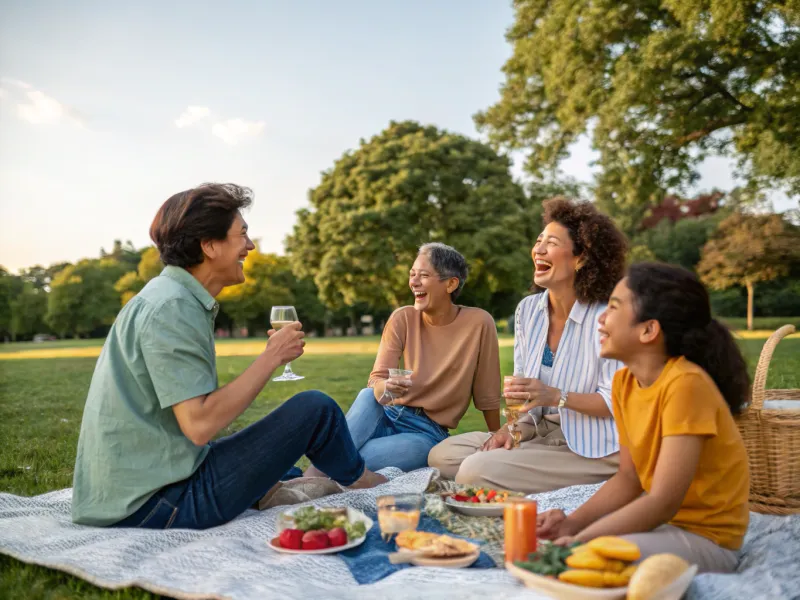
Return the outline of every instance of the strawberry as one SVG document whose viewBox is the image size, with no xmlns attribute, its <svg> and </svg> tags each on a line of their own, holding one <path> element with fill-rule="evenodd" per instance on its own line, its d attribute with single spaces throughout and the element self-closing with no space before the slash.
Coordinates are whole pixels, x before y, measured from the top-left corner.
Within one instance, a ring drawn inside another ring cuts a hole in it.
<svg viewBox="0 0 800 600">
<path fill-rule="evenodd" d="M 302 541 L 304 534 L 303 530 L 295 529 L 284 529 L 279 536 L 279 543 L 281 547 L 289 549 L 298 550 L 302 548 Z"/>
<path fill-rule="evenodd" d="M 328 536 L 331 547 L 343 546 L 347 543 L 348 539 L 346 531 L 342 527 L 337 527 L 328 531 Z"/>
<path fill-rule="evenodd" d="M 302 537 L 302 550 L 314 550 L 323 549 L 330 546 L 330 541 L 327 532 L 324 530 L 313 530 L 305 533 Z"/>
</svg>

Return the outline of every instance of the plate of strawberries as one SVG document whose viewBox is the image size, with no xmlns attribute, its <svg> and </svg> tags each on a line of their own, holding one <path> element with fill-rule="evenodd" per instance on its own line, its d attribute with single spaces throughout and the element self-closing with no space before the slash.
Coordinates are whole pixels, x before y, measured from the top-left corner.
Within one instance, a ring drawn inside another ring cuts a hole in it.
<svg viewBox="0 0 800 600">
<path fill-rule="evenodd" d="M 355 547 L 363 543 L 366 538 L 366 534 L 373 525 L 373 521 L 362 512 L 349 507 L 329 508 L 317 508 L 313 506 L 307 506 L 282 513 L 278 518 L 278 536 L 270 540 L 268 544 L 275 551 L 291 554 L 331 554 Z"/>
</svg>

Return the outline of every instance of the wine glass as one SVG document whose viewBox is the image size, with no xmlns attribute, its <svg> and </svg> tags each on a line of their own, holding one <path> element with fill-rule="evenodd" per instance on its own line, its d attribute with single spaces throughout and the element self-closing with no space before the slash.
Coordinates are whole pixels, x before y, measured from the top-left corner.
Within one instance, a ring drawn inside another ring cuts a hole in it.
<svg viewBox="0 0 800 600">
<path fill-rule="evenodd" d="M 271 325 L 276 331 L 293 322 L 299 321 L 294 306 L 273 306 L 271 310 L 270 319 Z M 294 381 L 304 379 L 304 376 L 297 375 L 292 371 L 290 362 L 285 365 L 284 371 L 282 375 L 273 379 L 273 381 Z"/>
<path fill-rule="evenodd" d="M 506 397 L 505 392 L 512 384 L 515 377 L 521 377 L 521 374 L 514 374 L 516 375 L 504 377 L 504 397 L 507 404 L 503 414 L 507 417 L 508 428 L 512 438 L 512 448 L 520 448 L 521 432 L 518 424 L 519 414 L 519 407 L 525 404 L 524 400 Z"/>
</svg>

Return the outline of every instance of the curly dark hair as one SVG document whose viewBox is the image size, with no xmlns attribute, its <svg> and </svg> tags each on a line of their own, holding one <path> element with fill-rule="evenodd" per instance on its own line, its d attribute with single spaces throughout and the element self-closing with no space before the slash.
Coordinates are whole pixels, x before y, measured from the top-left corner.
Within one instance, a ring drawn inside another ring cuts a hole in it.
<svg viewBox="0 0 800 600">
<path fill-rule="evenodd" d="M 151 224 L 150 235 L 158 249 L 163 263 L 184 268 L 190 268 L 203 262 L 204 257 L 200 242 L 206 240 L 224 240 L 227 236 L 237 212 L 249 206 L 252 202 L 252 192 L 249 188 L 233 184 L 208 183 L 173 195 L 162 205 Z"/>
<path fill-rule="evenodd" d="M 628 246 L 627 239 L 608 216 L 598 211 L 593 203 L 586 201 L 578 201 L 558 196 L 544 202 L 544 225 L 555 222 L 567 228 L 574 247 L 573 252 L 574 256 L 582 256 L 584 261 L 575 278 L 575 290 L 577 299 L 583 303 L 607 302 L 615 286 L 625 274 Z M 533 290 L 538 292 L 545 291 L 534 283 Z"/>
</svg>

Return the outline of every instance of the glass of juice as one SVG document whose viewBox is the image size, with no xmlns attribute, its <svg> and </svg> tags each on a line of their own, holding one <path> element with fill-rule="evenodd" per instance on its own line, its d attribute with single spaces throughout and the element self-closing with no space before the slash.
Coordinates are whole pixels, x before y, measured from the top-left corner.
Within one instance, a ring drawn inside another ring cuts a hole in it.
<svg viewBox="0 0 800 600">
<path fill-rule="evenodd" d="M 529 554 L 535 552 L 537 548 L 536 528 L 537 512 L 537 501 L 525 498 L 509 498 L 504 509 L 504 549 L 506 562 L 527 561 Z"/>
<path fill-rule="evenodd" d="M 415 530 L 419 525 L 422 503 L 422 494 L 406 493 L 405 494 L 385 495 L 377 498 L 377 511 L 379 527 L 383 541 L 388 542 L 398 533 L 407 530 Z"/>
<path fill-rule="evenodd" d="M 291 323 L 298 321 L 297 313 L 294 306 L 273 306 L 271 309 L 270 320 L 272 328 L 278 330 Z M 290 362 L 285 365 L 284 372 L 280 376 L 273 379 L 273 381 L 294 381 L 304 379 L 304 376 L 298 375 L 293 372 L 291 368 Z"/>
</svg>

